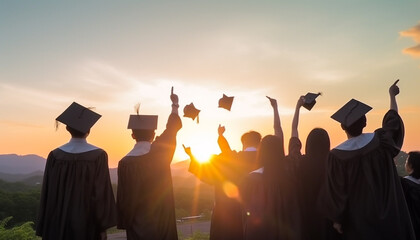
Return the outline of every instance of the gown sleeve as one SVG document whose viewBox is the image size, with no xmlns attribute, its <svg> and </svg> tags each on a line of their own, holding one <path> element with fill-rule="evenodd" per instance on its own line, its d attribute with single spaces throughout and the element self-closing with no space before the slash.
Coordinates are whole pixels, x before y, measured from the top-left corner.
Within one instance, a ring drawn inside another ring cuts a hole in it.
<svg viewBox="0 0 420 240">
<path fill-rule="evenodd" d="M 219 136 L 218 139 L 218 144 L 220 149 L 222 153 L 230 153 L 232 151 L 229 144 L 227 140 L 224 136 Z"/>
<path fill-rule="evenodd" d="M 118 180 L 117 203 L 118 216 L 117 221 L 117 228 L 122 229 L 127 229 L 131 224 L 133 220 L 136 210 L 138 195 L 137 197 L 139 191 L 134 187 L 141 189 L 141 182 L 138 180 L 141 176 L 134 165 L 134 162 L 126 159 L 124 159 L 119 162 L 118 169 Z"/>
<path fill-rule="evenodd" d="M 377 130 L 381 137 L 381 141 L 387 148 L 391 149 L 393 157 L 394 157 L 399 153 L 401 148 L 403 144 L 405 130 L 404 129 L 404 125 L 402 120 L 398 113 L 394 110 L 389 110 L 384 116 L 381 129 Z"/>
<path fill-rule="evenodd" d="M 43 180 L 41 194 L 39 211 L 38 212 L 38 216 L 36 228 L 36 235 L 41 236 L 42 236 L 43 232 L 45 217 L 45 210 L 48 203 L 47 202 L 48 189 L 49 177 L 49 167 L 50 169 L 52 164 L 53 158 L 53 154 L 54 153 L 50 152 L 47 158 L 46 165 L 45 167 Z"/>
<path fill-rule="evenodd" d="M 346 208 L 348 197 L 347 182 L 347 175 L 344 164 L 341 160 L 336 158 L 333 154 L 329 154 L 327 165 L 327 170 L 326 183 L 324 187 L 323 192 L 319 199 L 319 203 L 321 211 L 326 215 L 326 217 L 333 221 L 333 222 L 342 223 L 344 212 Z"/>
<path fill-rule="evenodd" d="M 180 118 L 178 114 L 171 113 L 166 124 L 166 128 L 162 134 L 156 138 L 156 139 L 153 143 L 150 151 L 157 155 L 156 160 L 164 161 L 168 164 L 170 164 L 172 160 L 172 157 L 175 151 L 176 143 L 176 137 L 177 133 L 182 127 L 182 123 Z"/>
<path fill-rule="evenodd" d="M 101 231 L 105 231 L 106 229 L 116 225 L 116 209 L 115 200 L 110 179 L 108 164 L 108 156 L 104 150 L 99 158 L 97 168 L 95 179 L 95 185 L 93 195 L 94 204 L 95 208 L 95 217 Z"/>
<path fill-rule="evenodd" d="M 215 166 L 216 165 L 218 160 L 217 161 L 218 156 L 213 156 L 211 160 L 208 162 L 204 163 L 200 163 L 194 158 L 192 158 L 190 163 L 189 170 L 192 173 L 198 178 L 202 181 L 210 185 L 215 185 L 220 176 L 218 177 L 219 172 Z"/>
</svg>

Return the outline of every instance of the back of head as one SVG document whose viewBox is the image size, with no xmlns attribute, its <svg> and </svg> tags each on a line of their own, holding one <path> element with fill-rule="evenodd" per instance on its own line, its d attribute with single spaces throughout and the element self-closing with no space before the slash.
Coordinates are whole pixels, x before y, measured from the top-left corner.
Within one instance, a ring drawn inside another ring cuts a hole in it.
<svg viewBox="0 0 420 240">
<path fill-rule="evenodd" d="M 411 167 L 413 171 L 410 175 L 411 176 L 417 179 L 420 179 L 420 152 L 418 151 L 413 151 L 408 153 L 409 156 L 407 160 L 407 165 L 408 163 Z"/>
<path fill-rule="evenodd" d="M 306 141 L 305 154 L 307 157 L 315 159 L 319 158 L 324 159 L 327 157 L 330 150 L 330 140 L 327 131 L 321 128 L 314 128 L 309 134 Z"/>
<path fill-rule="evenodd" d="M 250 131 L 242 135 L 241 140 L 242 144 L 244 148 L 250 147 L 254 147 L 257 148 L 259 145 L 261 141 L 261 134 L 255 131 Z"/>
<path fill-rule="evenodd" d="M 284 159 L 283 140 L 280 138 L 273 135 L 266 135 L 261 141 L 258 151 L 257 155 L 257 159 L 261 166 L 264 167 L 264 175 L 267 180 L 274 180 L 279 173 L 279 168 L 281 167 L 281 163 Z"/>
<path fill-rule="evenodd" d="M 346 133 L 347 133 L 353 137 L 356 137 L 362 134 L 363 129 L 366 125 L 367 120 L 365 115 L 364 115 L 348 127 L 343 124 L 341 124 L 342 129 L 346 131 Z"/>
<path fill-rule="evenodd" d="M 87 136 L 89 133 L 89 131 L 86 133 L 79 131 L 71 127 L 67 126 L 66 125 L 66 130 L 70 133 L 73 138 L 83 138 L 87 137 Z"/>
<path fill-rule="evenodd" d="M 145 129 L 132 129 L 133 137 L 137 142 L 141 141 L 145 141 L 152 142 L 154 138 L 155 134 L 155 130 Z"/>
</svg>

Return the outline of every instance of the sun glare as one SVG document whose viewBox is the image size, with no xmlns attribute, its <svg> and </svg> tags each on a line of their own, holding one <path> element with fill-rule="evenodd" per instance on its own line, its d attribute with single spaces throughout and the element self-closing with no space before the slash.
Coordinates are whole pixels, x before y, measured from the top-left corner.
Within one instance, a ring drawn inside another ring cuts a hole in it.
<svg viewBox="0 0 420 240">
<path fill-rule="evenodd" d="M 209 162 L 210 159 L 213 154 L 215 154 L 215 152 L 212 152 L 212 151 L 209 147 L 204 144 L 199 144 L 191 146 L 192 152 L 196 158 L 200 163 L 204 163 Z"/>
</svg>

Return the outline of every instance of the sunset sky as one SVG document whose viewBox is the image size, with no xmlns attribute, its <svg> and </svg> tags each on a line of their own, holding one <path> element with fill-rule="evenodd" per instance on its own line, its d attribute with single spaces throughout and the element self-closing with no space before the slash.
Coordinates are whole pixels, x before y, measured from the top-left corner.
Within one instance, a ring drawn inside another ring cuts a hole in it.
<svg viewBox="0 0 420 240">
<path fill-rule="evenodd" d="M 272 110 L 266 95 L 277 99 L 286 142 L 290 137 L 291 120 L 298 97 L 308 92 L 323 92 L 312 111 L 301 110 L 299 132 L 302 142 L 313 127 L 323 127 L 330 133 L 332 148 L 346 139 L 344 132 L 330 116 L 350 99 L 355 98 L 373 107 L 369 113 L 367 131 L 372 131 L 380 126 L 382 117 L 389 107 L 388 87 L 398 78 L 401 93 L 397 98 L 406 129 L 403 151 L 420 150 L 420 1 L 403 0 L 349 1 L 340 0 L 300 1 L 91 1 L 6 1 L 0 1 L 0 154 L 36 154 L 46 158 L 51 150 L 67 142 L 70 137 L 63 125 L 55 131 L 55 118 L 74 101 L 92 108 L 103 116 L 92 129 L 87 141 L 108 151 L 110 168 L 117 166 L 118 162 L 134 145 L 130 131 L 126 129 L 129 115 L 134 113 L 134 105 L 140 101 L 140 114 L 159 114 L 158 135 L 163 131 L 171 109 L 170 90 L 172 85 L 180 100 L 180 115 L 184 106 L 192 102 L 201 111 L 199 124 L 189 118 L 182 118 L 183 126 L 178 135 L 178 144 L 173 161 L 188 159 L 180 144 L 190 145 L 194 153 L 219 153 L 216 140 L 218 124 L 226 126 L 226 136 L 234 149 L 241 150 L 240 135 L 253 129 L 264 135 L 273 133 Z M 218 107 L 218 100 L 224 94 L 235 97 L 231 112 Z"/>
</svg>

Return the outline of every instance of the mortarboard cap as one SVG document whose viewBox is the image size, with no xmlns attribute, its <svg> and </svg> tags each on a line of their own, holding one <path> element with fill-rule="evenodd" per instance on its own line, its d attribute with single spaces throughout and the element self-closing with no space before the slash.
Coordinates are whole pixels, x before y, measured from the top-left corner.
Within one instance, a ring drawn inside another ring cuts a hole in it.
<svg viewBox="0 0 420 240">
<path fill-rule="evenodd" d="M 347 127 L 351 126 L 352 124 L 362 117 L 373 108 L 357 100 L 353 99 L 352 99 L 348 102 L 341 108 L 335 113 L 330 117 Z"/>
<path fill-rule="evenodd" d="M 73 102 L 63 113 L 56 118 L 56 121 L 60 122 L 74 129 L 83 133 L 87 133 L 90 129 L 97 121 L 101 116 L 89 109 L 75 102 Z"/>
<path fill-rule="evenodd" d="M 320 93 L 309 93 L 311 92 L 307 93 L 304 97 L 304 102 L 303 107 L 310 111 L 313 107 L 315 105 L 316 101 L 315 99 L 322 94 Z"/>
<path fill-rule="evenodd" d="M 219 106 L 217 107 L 222 108 L 223 108 L 230 111 L 231 109 L 231 108 L 233 101 L 234 97 L 229 97 L 224 94 L 223 93 L 223 97 L 220 99 L 219 100 Z"/>
<path fill-rule="evenodd" d="M 153 130 L 157 129 L 158 117 L 157 115 L 140 115 L 136 114 L 138 115 L 130 115 L 130 116 L 127 128 L 130 129 Z"/>
<path fill-rule="evenodd" d="M 157 129 L 158 117 L 157 115 L 139 115 L 140 103 L 139 103 L 134 106 L 136 113 L 135 115 L 130 115 L 128 124 L 127 128 L 129 129 L 146 130 L 153 130 Z"/>
<path fill-rule="evenodd" d="M 197 119 L 197 123 L 199 123 L 199 119 L 198 115 L 200 111 L 201 110 L 196 109 L 193 103 L 190 104 L 185 106 L 183 110 L 184 112 L 184 117 L 192 118 L 194 121 L 196 117 Z"/>
</svg>

